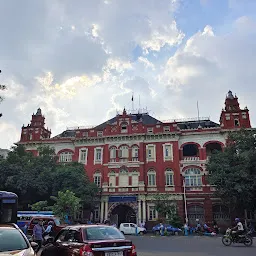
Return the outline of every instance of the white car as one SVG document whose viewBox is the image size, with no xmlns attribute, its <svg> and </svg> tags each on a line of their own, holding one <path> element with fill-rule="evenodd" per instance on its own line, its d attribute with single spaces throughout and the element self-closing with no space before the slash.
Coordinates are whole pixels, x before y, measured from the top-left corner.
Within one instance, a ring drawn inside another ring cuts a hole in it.
<svg viewBox="0 0 256 256">
<path fill-rule="evenodd" d="M 34 252 L 33 248 L 36 248 L 38 245 L 32 241 L 31 244 L 23 233 L 18 227 L 17 225 L 13 224 L 0 224 L 0 255 L 5 255 L 5 256 L 9 255 L 26 256 L 36 256 L 35 252 Z"/>
<path fill-rule="evenodd" d="M 129 234 L 129 235 L 133 234 L 134 235 L 136 234 L 136 230 L 137 230 L 137 234 L 141 234 L 141 235 L 146 233 L 146 229 L 141 227 L 138 227 L 136 224 L 132 223 L 121 223 L 120 226 L 119 230 L 124 234 Z"/>
</svg>

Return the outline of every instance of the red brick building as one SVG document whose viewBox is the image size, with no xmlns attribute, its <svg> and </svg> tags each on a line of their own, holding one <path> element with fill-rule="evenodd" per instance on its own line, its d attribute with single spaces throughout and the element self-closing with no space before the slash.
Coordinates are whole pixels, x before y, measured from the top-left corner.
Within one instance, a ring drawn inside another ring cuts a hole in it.
<svg viewBox="0 0 256 256">
<path fill-rule="evenodd" d="M 116 116 L 106 122 L 92 128 L 79 127 L 67 129 L 63 133 L 51 138 L 51 131 L 45 128 L 45 119 L 39 108 L 32 118 L 30 125 L 22 127 L 20 143 L 26 145 L 27 150 L 37 153 L 37 147 L 43 144 L 52 146 L 55 150 L 60 162 L 66 162 L 77 161 L 83 163 L 88 176 L 102 189 L 101 200 L 94 212 L 94 221 L 102 221 L 108 218 L 117 223 L 130 221 L 139 222 L 146 221 L 150 227 L 158 218 L 158 214 L 154 207 L 155 193 L 163 193 L 168 195 L 169 199 L 176 202 L 179 214 L 185 220 L 184 187 L 185 182 L 186 205 L 189 222 L 193 224 L 197 218 L 202 221 L 211 222 L 215 219 L 220 225 L 230 221 L 229 209 L 220 204 L 220 200 L 213 195 L 215 189 L 207 183 L 207 176 L 206 163 L 213 150 L 222 150 L 225 145 L 228 131 L 238 129 L 242 127 L 251 128 L 248 108 L 241 109 L 238 102 L 238 98 L 229 91 L 226 97 L 225 106 L 220 115 L 220 123 L 216 123 L 206 118 L 202 118 L 187 120 L 175 120 L 171 122 L 162 122 L 146 113 L 128 114 L 125 109 L 122 114 Z"/>
</svg>

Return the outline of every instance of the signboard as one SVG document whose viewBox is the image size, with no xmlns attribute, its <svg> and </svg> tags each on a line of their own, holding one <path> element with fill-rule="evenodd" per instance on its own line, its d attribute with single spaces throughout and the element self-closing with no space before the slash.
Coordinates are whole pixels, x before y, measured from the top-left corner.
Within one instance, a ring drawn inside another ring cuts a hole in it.
<svg viewBox="0 0 256 256">
<path fill-rule="evenodd" d="M 135 202 L 137 201 L 137 197 L 135 196 L 110 196 L 109 198 L 109 202 Z"/>
</svg>

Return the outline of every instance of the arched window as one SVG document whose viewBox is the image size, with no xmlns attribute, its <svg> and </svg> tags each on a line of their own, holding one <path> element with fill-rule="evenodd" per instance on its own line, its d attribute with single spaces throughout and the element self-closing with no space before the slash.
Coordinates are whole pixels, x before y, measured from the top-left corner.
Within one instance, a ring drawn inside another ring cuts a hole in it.
<svg viewBox="0 0 256 256">
<path fill-rule="evenodd" d="M 116 162 L 116 147 L 111 147 L 110 150 L 110 162 Z"/>
<path fill-rule="evenodd" d="M 188 217 L 190 224 L 195 224 L 197 219 L 198 220 L 202 223 L 203 221 L 204 223 L 204 208 L 202 206 L 196 205 L 190 205 L 192 206 L 188 206 Z"/>
<path fill-rule="evenodd" d="M 139 159 L 139 147 L 137 146 L 133 146 L 132 149 L 132 161 L 138 161 Z"/>
<path fill-rule="evenodd" d="M 202 186 L 202 175 L 200 169 L 196 168 L 190 168 L 185 171 L 185 185 L 188 186 Z"/>
<path fill-rule="evenodd" d="M 111 187 L 115 187 L 116 185 L 116 175 L 115 171 L 111 171 L 109 174 L 109 186 Z"/>
<path fill-rule="evenodd" d="M 129 180 L 128 171 L 125 169 L 121 169 L 119 173 L 119 187 L 125 187 L 129 186 Z"/>
<path fill-rule="evenodd" d="M 147 175 L 148 177 L 148 186 L 156 186 L 156 174 L 155 170 L 151 170 L 153 169 L 149 170 Z"/>
<path fill-rule="evenodd" d="M 170 169 L 166 169 L 165 174 L 166 181 L 165 185 L 168 186 L 173 186 L 174 184 L 174 180 L 173 178 L 174 174 L 172 170 Z"/>
<path fill-rule="evenodd" d="M 128 160 L 129 154 L 129 150 L 128 146 L 124 145 L 120 147 L 119 150 L 119 157 L 121 162 L 127 162 Z"/>
<path fill-rule="evenodd" d="M 100 171 L 96 171 L 94 174 L 94 183 L 99 187 L 101 187 L 101 172 Z"/>
<path fill-rule="evenodd" d="M 69 151 L 66 151 L 59 154 L 59 162 L 72 162 L 73 153 Z"/>
<path fill-rule="evenodd" d="M 230 221 L 230 212 L 228 207 L 223 205 L 214 205 L 212 210 L 213 214 L 213 218 L 215 221 L 220 222 Z"/>
</svg>

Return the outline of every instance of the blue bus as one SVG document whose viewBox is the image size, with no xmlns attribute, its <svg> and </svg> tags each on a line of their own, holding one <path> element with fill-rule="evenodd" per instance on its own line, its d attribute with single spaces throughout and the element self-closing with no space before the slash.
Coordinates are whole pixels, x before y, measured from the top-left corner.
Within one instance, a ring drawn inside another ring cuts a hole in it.
<svg viewBox="0 0 256 256">
<path fill-rule="evenodd" d="M 18 197 L 15 193 L 3 191 L 0 191 L 0 224 L 9 223 L 17 223 L 17 215 L 18 201 Z"/>
<path fill-rule="evenodd" d="M 34 217 L 43 217 L 47 216 L 50 217 L 54 217 L 53 212 L 51 211 L 18 211 L 17 214 L 17 225 L 21 228 L 22 228 L 30 223 L 30 220 Z"/>
</svg>

